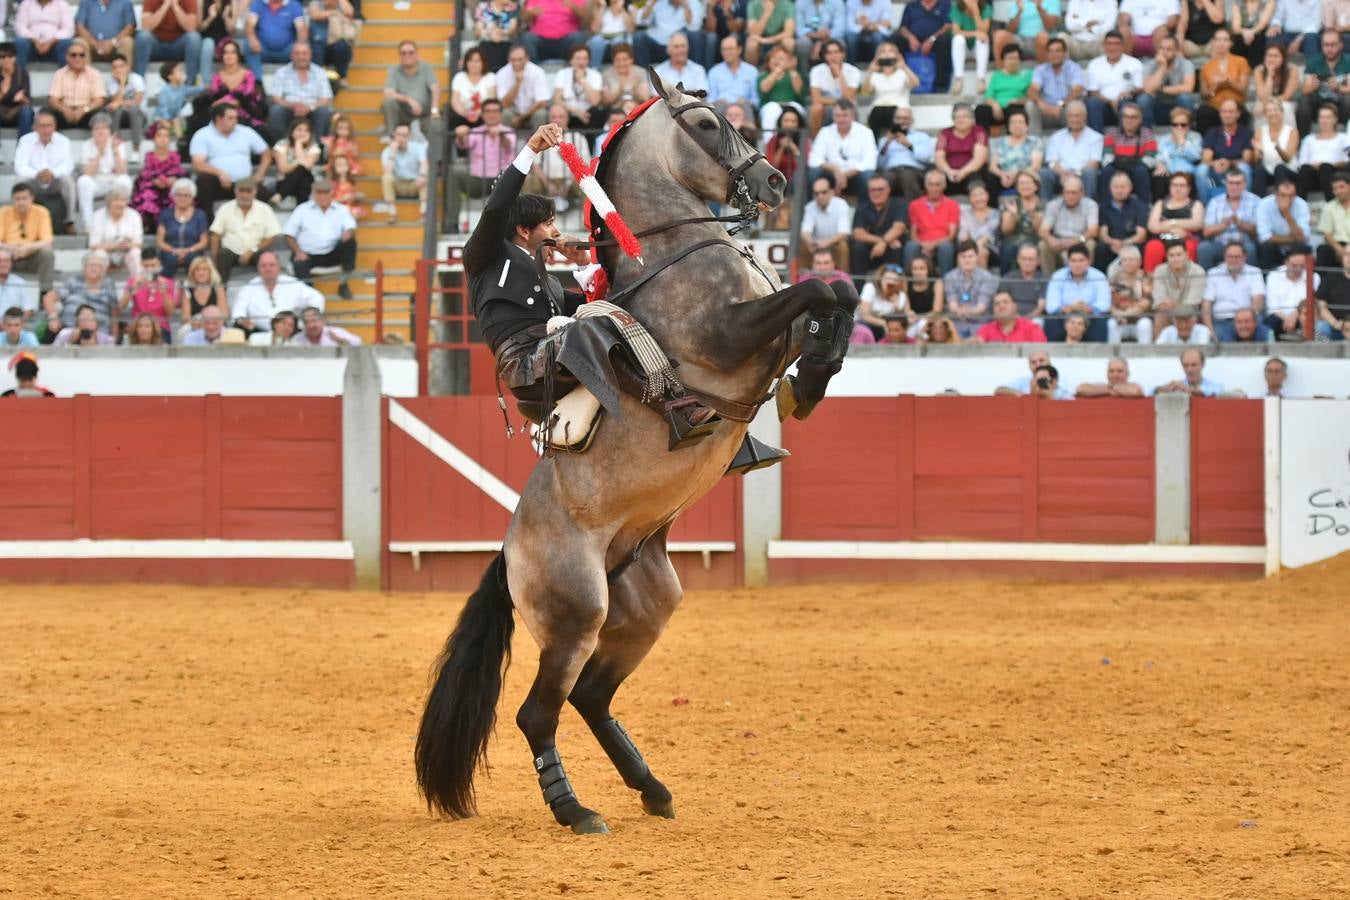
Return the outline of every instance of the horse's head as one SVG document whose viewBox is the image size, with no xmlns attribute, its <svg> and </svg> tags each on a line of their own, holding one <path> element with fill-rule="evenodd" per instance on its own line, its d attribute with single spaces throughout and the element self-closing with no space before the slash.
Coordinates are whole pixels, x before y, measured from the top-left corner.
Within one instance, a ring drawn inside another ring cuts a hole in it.
<svg viewBox="0 0 1350 900">
<path fill-rule="evenodd" d="M 681 85 L 669 85 L 654 69 L 648 68 L 654 90 L 665 102 L 675 126 L 669 152 L 672 173 L 705 201 L 735 205 L 748 213 L 753 208 L 772 209 L 781 205 L 787 185 L 785 177 L 764 158 L 725 118 L 714 106 L 703 99 L 703 93 L 691 94 L 684 91 Z"/>
</svg>

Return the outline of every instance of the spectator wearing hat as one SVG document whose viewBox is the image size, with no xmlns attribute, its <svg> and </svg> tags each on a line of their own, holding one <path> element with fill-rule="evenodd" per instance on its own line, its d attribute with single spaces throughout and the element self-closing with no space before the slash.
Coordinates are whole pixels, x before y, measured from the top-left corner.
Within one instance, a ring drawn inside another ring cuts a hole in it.
<svg viewBox="0 0 1350 900">
<path fill-rule="evenodd" d="M 50 291 L 54 282 L 55 260 L 53 250 L 54 240 L 50 214 L 48 210 L 34 203 L 34 193 L 30 182 L 19 181 L 11 189 L 11 205 L 0 208 L 0 249 L 5 252 L 11 271 L 35 276 L 40 292 Z M 0 273 L 0 292 L 12 277 L 7 273 Z"/>
<path fill-rule="evenodd" d="M 15 376 L 16 387 L 6 390 L 0 397 L 34 398 L 55 397 L 54 393 L 37 383 L 39 368 L 36 357 L 27 352 L 22 352 L 9 361 Z M 64 0 L 52 0 L 52 2 L 60 3 Z"/>
<path fill-rule="evenodd" d="M 331 347 L 336 346 L 359 346 L 362 342 L 360 338 L 348 331 L 337 326 L 327 325 L 322 311 L 313 306 L 304 308 L 300 314 L 301 330 L 288 341 L 290 345 Z"/>
<path fill-rule="evenodd" d="M 308 27 L 303 6 L 295 0 L 252 0 L 245 21 L 245 36 L 244 47 L 246 64 L 261 83 L 264 63 L 284 63 L 290 61 L 292 48 L 299 43 L 308 44 Z"/>
<path fill-rule="evenodd" d="M 1154 393 L 1187 393 L 1193 396 L 1213 397 L 1224 393 L 1224 386 L 1204 376 L 1205 354 L 1202 349 L 1192 347 L 1181 351 L 1180 360 L 1184 375 L 1182 379 L 1172 381 L 1158 387 Z"/>
<path fill-rule="evenodd" d="M 346 275 L 354 270 L 357 256 L 356 222 L 347 206 L 333 202 L 333 184 L 325 178 L 319 178 L 313 183 L 311 199 L 297 206 L 282 231 L 291 250 L 294 270 L 297 277 L 309 283 L 314 268 L 338 265 L 343 273 L 338 293 L 345 299 L 352 299 Z"/>
<path fill-rule="evenodd" d="M 1107 377 L 1105 383 L 1080 383 L 1075 396 L 1080 399 L 1123 398 L 1139 398 L 1146 395 L 1141 386 L 1129 380 L 1130 373 L 1128 360 L 1118 357 L 1112 357 L 1107 364 Z"/>
<path fill-rule="evenodd" d="M 1186 344 L 1203 346 L 1213 342 L 1213 335 L 1209 328 L 1198 321 L 1199 313 L 1195 307 L 1188 305 L 1175 307 L 1171 313 L 1172 323 L 1164 328 L 1157 334 L 1155 342 L 1160 345 Z"/>
<path fill-rule="evenodd" d="M 13 26 L 19 68 L 26 71 L 31 62 L 38 60 L 60 63 L 66 59 L 66 52 L 75 34 L 74 10 L 70 4 L 59 0 L 22 0 L 18 7 Z"/>
<path fill-rule="evenodd" d="M 40 344 L 35 334 L 24 327 L 24 310 L 18 306 L 8 306 L 3 313 L 3 327 L 0 331 L 0 347 L 35 347 Z M 0 259 L 3 259 L 3 251 L 0 251 Z"/>
<path fill-rule="evenodd" d="M 227 281 L 235 266 L 255 267 L 260 253 L 272 246 L 274 240 L 282 231 L 271 205 L 257 201 L 257 182 L 251 178 L 243 178 L 234 185 L 234 198 L 221 206 L 210 227 L 210 253 L 221 279 Z"/>
</svg>

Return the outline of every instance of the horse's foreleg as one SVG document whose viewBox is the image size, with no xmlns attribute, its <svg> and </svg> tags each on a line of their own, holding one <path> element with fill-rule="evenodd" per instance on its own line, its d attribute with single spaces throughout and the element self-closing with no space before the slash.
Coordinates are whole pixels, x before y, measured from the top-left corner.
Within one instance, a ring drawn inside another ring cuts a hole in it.
<svg viewBox="0 0 1350 900">
<path fill-rule="evenodd" d="M 795 402 L 794 417 L 804 420 L 824 396 L 829 381 L 841 368 L 852 331 L 854 315 L 861 299 L 850 281 L 837 281 L 829 285 L 817 279 L 812 279 L 757 299 L 736 304 L 731 309 L 733 324 L 721 333 L 726 336 L 726 344 L 718 348 L 719 352 L 745 354 L 744 346 L 763 347 L 783 334 L 804 313 L 806 318 L 797 367 L 797 375 L 792 384 Z M 734 344 L 738 341 L 744 341 L 738 351 Z"/>
<path fill-rule="evenodd" d="M 597 647 L 568 698 L 585 720 L 628 787 L 639 792 L 644 809 L 651 815 L 674 818 L 672 794 L 654 774 L 624 728 L 611 714 L 610 704 L 620 684 L 633 672 L 651 649 L 682 597 L 682 588 L 666 553 L 663 537 L 649 541 L 642 557 L 611 585 L 610 616 Z"/>
</svg>

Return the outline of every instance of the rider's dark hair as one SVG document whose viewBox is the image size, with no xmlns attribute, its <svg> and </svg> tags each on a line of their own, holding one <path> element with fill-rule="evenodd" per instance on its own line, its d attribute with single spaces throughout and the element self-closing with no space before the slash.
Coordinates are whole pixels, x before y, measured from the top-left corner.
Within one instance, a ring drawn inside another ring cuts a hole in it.
<svg viewBox="0 0 1350 900">
<path fill-rule="evenodd" d="M 511 210 L 508 222 L 510 233 L 514 236 L 516 228 L 522 227 L 530 230 L 554 218 L 557 212 L 553 201 L 546 197 L 536 194 L 522 193 L 517 198 Z"/>
</svg>

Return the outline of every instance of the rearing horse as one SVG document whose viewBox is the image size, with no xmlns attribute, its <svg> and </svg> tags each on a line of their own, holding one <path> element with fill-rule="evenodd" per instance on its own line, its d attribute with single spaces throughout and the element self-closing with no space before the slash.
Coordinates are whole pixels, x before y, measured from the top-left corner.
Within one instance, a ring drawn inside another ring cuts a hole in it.
<svg viewBox="0 0 1350 900">
<path fill-rule="evenodd" d="M 609 710 L 612 697 L 653 646 L 682 598 L 682 588 L 667 553 L 667 532 L 677 517 L 721 480 L 747 431 L 749 419 L 792 359 L 799 364 L 791 389 L 799 419 L 815 406 L 843 359 L 858 297 L 851 284 L 813 280 L 785 288 L 714 221 L 671 227 L 644 239 L 646 268 L 609 246 L 602 251 L 623 305 L 679 364 L 680 381 L 724 413 L 715 433 L 690 447 L 668 451 L 668 423 L 626 394 L 619 415 L 607 418 L 585 454 L 560 453 L 540 460 L 526 485 L 499 554 L 468 601 L 438 661 L 414 754 L 419 785 L 431 808 L 457 818 L 475 813 L 473 775 L 485 758 L 513 633 L 513 606 L 540 647 L 539 672 L 516 718 L 532 752 L 543 795 L 557 822 L 579 833 L 606 833 L 604 818 L 582 805 L 565 774 L 555 739 L 561 709 L 568 701 L 577 709 L 629 787 L 638 791 L 647 813 L 673 818 L 673 800 Z M 609 146 L 600 181 L 636 233 L 684 219 L 707 219 L 710 201 L 771 209 L 782 202 L 786 180 L 707 103 L 652 74 L 659 98 Z"/>
</svg>

